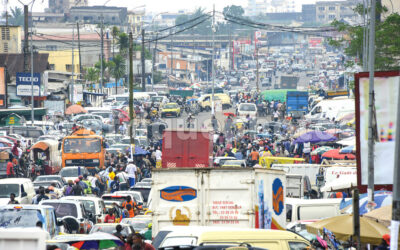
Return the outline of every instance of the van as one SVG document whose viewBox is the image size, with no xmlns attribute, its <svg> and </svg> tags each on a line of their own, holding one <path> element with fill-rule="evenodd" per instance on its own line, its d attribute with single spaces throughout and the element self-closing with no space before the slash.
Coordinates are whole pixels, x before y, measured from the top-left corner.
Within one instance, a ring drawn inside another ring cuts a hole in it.
<svg viewBox="0 0 400 250">
<path fill-rule="evenodd" d="M 7 205 L 10 199 L 10 194 L 13 193 L 15 194 L 15 200 L 19 202 L 19 204 L 32 204 L 32 198 L 36 195 L 33 184 L 31 180 L 27 178 L 8 178 L 6 179 L 0 179 L 0 205 Z"/>
<path fill-rule="evenodd" d="M 308 241 L 302 237 L 292 232 L 281 230 L 259 229 L 234 228 L 220 227 L 182 227 L 187 229 L 185 230 L 178 229 L 168 233 L 162 241 L 159 247 L 164 247 L 180 245 L 188 245 L 195 246 L 228 243 L 226 244 L 241 243 L 249 244 L 253 247 L 265 248 L 270 250 L 303 249 L 310 245 Z"/>
<path fill-rule="evenodd" d="M 40 220 L 43 224 L 43 229 L 48 232 L 51 238 L 58 235 L 59 231 L 58 224 L 54 208 L 50 206 L 38 205 L 26 205 L 17 204 L 13 205 L 0 206 L 0 227 L 5 228 L 14 228 L 18 227 L 29 228 L 36 228 L 36 223 Z M 20 218 L 17 221 L 16 218 Z"/>
<path fill-rule="evenodd" d="M 310 199 L 312 200 L 293 198 L 286 198 L 286 220 L 287 224 L 303 220 L 310 220 L 326 218 L 332 217 L 340 215 L 340 204 L 342 199 L 338 198 L 339 199 Z"/>
<path fill-rule="evenodd" d="M 61 200 L 73 200 L 78 201 L 82 203 L 87 213 L 91 214 L 91 216 L 89 216 L 94 224 L 98 223 L 102 223 L 104 221 L 106 214 L 106 210 L 104 202 L 101 198 L 97 197 L 89 196 L 66 196 L 61 198 Z"/>
<path fill-rule="evenodd" d="M 256 118 L 257 116 L 257 106 L 253 103 L 240 103 L 238 107 L 238 116 L 241 117 L 245 117 L 248 115 L 252 118 Z"/>
<path fill-rule="evenodd" d="M 222 108 L 225 109 L 231 108 L 232 106 L 231 100 L 229 95 L 224 93 L 215 93 L 214 96 L 214 100 L 215 102 L 220 101 L 222 105 Z M 205 94 L 207 95 L 202 95 L 198 100 L 199 106 L 200 104 L 201 111 L 206 110 L 206 111 L 210 111 L 211 109 L 211 100 L 212 94 Z"/>
</svg>

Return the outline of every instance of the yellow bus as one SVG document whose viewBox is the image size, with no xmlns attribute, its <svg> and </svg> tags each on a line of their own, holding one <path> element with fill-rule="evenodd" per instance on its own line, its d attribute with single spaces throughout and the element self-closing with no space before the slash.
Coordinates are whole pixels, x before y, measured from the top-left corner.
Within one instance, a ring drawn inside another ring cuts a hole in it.
<svg viewBox="0 0 400 250">
<path fill-rule="evenodd" d="M 301 158 L 282 157 L 277 157 L 268 156 L 264 157 L 260 157 L 259 161 L 259 165 L 263 167 L 264 168 L 271 168 L 272 164 L 292 164 L 305 161 L 305 159 Z"/>
</svg>

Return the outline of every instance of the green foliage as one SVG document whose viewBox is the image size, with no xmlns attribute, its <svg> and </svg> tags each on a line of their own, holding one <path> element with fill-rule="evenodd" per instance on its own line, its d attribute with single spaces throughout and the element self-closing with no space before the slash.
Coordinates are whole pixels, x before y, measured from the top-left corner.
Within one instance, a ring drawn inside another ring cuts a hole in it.
<svg viewBox="0 0 400 250">
<path fill-rule="evenodd" d="M 11 9 L 11 16 L 8 21 L 9 21 L 9 24 L 12 25 L 23 26 L 24 22 L 24 16 L 23 12 L 21 8 L 16 7 L 13 9 Z"/>
<path fill-rule="evenodd" d="M 190 27 L 206 18 L 205 16 L 196 20 L 196 21 L 185 24 L 182 23 L 184 23 L 192 19 L 197 18 L 205 14 L 204 9 L 200 8 L 197 8 L 194 13 L 190 15 L 180 15 L 177 17 L 175 21 L 176 25 L 183 24 L 179 28 L 179 30 L 184 29 Z M 211 32 L 211 28 L 212 20 L 213 19 L 209 18 L 207 20 L 196 26 L 191 29 L 190 29 L 183 33 L 192 34 L 209 35 Z"/>
<path fill-rule="evenodd" d="M 133 46 L 133 51 L 140 51 L 142 50 L 142 46 L 143 45 L 139 44 L 134 43 Z M 146 46 L 145 48 L 145 59 L 151 60 L 152 58 L 152 56 L 149 50 L 146 49 Z"/>
<path fill-rule="evenodd" d="M 376 46 L 375 53 L 375 70 L 396 70 L 400 68 L 399 62 L 400 54 L 400 15 L 397 13 L 393 13 L 384 20 L 384 21 L 376 23 L 376 31 L 375 42 Z M 354 57 L 358 57 L 360 63 L 362 63 L 363 53 L 363 42 L 364 30 L 362 26 L 352 26 L 335 20 L 331 25 L 335 27 L 340 31 L 346 33 L 345 38 L 338 40 L 330 40 L 329 44 L 336 47 L 341 47 L 345 48 L 345 53 L 349 56 Z M 384 10 L 383 6 L 380 11 Z"/>
<path fill-rule="evenodd" d="M 125 33 L 120 33 L 118 37 L 117 44 L 119 45 L 120 53 L 125 56 L 127 55 L 129 46 L 129 38 L 127 34 Z"/>
<path fill-rule="evenodd" d="M 86 70 L 85 79 L 88 81 L 92 83 L 98 81 L 99 77 L 99 70 L 96 68 L 87 68 L 86 67 L 85 72 Z"/>
<path fill-rule="evenodd" d="M 115 56 L 112 61 L 109 62 L 109 67 L 111 75 L 115 78 L 116 83 L 118 82 L 120 78 L 124 77 L 126 73 L 126 66 L 125 59 L 119 54 Z"/>
</svg>

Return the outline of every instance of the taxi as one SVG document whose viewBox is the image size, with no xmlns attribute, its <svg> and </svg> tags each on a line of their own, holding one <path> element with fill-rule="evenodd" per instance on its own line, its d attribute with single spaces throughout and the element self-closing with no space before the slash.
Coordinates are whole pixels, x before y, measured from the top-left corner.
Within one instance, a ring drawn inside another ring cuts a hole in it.
<svg viewBox="0 0 400 250">
<path fill-rule="evenodd" d="M 181 110 L 178 104 L 176 103 L 168 103 L 164 105 L 163 106 L 161 110 L 161 117 L 169 117 L 173 116 L 177 117 L 181 116 Z"/>
</svg>

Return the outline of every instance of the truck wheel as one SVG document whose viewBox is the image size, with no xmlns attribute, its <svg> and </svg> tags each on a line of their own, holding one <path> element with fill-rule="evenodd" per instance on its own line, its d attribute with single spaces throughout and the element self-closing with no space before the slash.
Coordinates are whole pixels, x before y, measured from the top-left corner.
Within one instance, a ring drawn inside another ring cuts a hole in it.
<svg viewBox="0 0 400 250">
<path fill-rule="evenodd" d="M 206 112 L 207 112 L 211 111 L 211 107 L 208 106 L 205 108 Z"/>
</svg>

